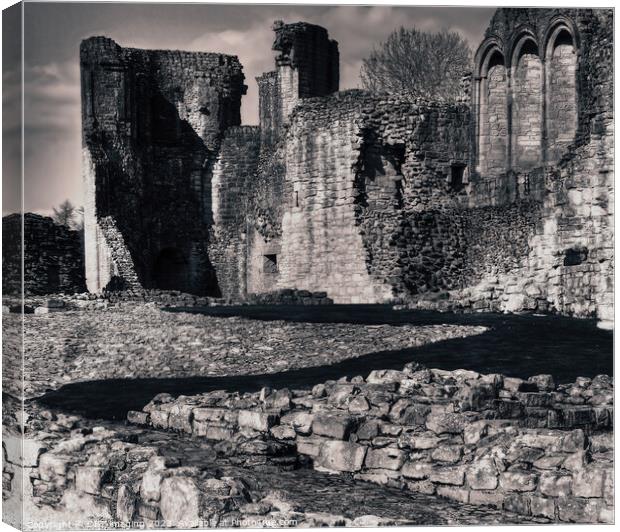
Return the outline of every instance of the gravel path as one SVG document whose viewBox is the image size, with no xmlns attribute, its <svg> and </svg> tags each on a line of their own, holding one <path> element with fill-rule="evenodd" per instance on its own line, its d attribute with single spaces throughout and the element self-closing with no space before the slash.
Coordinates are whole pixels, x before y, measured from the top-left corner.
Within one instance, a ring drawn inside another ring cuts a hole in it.
<svg viewBox="0 0 620 532">
<path fill-rule="evenodd" d="M 25 398 L 35 397 L 68 383 L 101 379 L 155 378 L 245 375 L 256 375 L 332 364 L 371 353 L 415 347 L 443 340 L 481 334 L 486 327 L 450 324 L 428 325 L 372 325 L 333 323 L 322 324 L 279 321 L 260 321 L 237 317 L 215 317 L 196 314 L 164 312 L 152 304 L 147 304 L 93 311 L 70 311 L 41 315 L 25 315 Z M 19 396 L 19 349 L 9 347 L 5 352 L 5 389 Z M 20 316 L 8 314 L 4 316 L 5 342 L 19 333 Z"/>
</svg>

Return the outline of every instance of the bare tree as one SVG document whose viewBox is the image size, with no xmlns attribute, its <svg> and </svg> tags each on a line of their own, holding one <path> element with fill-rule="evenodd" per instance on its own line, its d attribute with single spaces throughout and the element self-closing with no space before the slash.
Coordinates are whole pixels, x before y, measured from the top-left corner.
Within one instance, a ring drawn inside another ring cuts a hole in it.
<svg viewBox="0 0 620 532">
<path fill-rule="evenodd" d="M 73 224 L 73 228 L 79 232 L 83 232 L 84 230 L 84 207 L 82 206 L 75 209 L 75 214 L 77 218 L 74 220 Z"/>
<path fill-rule="evenodd" d="M 58 224 L 68 226 L 66 227 L 72 228 L 73 226 L 76 210 L 75 206 L 67 199 L 57 207 L 53 207 L 53 213 L 52 217 L 54 221 Z"/>
<path fill-rule="evenodd" d="M 452 102 L 458 97 L 462 75 L 471 70 L 472 53 L 467 41 L 456 32 L 445 30 L 435 33 L 424 32 L 415 28 L 407 29 L 402 27 L 390 35 L 386 41 L 373 50 L 369 56 L 363 60 L 360 74 L 364 88 L 376 92 L 408 92 L 417 97 L 430 98 L 439 98 Z"/>
</svg>

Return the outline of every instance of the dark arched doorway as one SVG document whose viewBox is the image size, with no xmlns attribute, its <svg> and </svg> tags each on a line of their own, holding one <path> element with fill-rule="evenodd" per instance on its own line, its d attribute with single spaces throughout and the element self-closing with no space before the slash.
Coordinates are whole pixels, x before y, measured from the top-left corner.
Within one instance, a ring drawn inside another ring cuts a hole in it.
<svg viewBox="0 0 620 532">
<path fill-rule="evenodd" d="M 164 290 L 177 290 L 185 292 L 189 292 L 189 264 L 183 253 L 179 250 L 175 248 L 165 248 L 160 252 L 155 261 L 153 278 L 155 287 Z"/>
</svg>

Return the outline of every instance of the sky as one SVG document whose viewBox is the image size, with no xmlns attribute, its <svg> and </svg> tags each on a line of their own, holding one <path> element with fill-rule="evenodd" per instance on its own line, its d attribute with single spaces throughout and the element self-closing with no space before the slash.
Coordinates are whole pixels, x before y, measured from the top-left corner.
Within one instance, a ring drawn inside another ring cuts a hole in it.
<svg viewBox="0 0 620 532">
<path fill-rule="evenodd" d="M 288 22 L 305 21 L 321 25 L 327 29 L 331 38 L 338 41 L 340 54 L 340 90 L 360 87 L 359 73 L 362 60 L 393 31 L 401 26 L 431 31 L 446 29 L 458 31 L 476 50 L 495 8 L 437 7 L 258 5 L 84 3 L 56 3 L 26 2 L 24 10 L 24 62 L 25 210 L 49 214 L 52 208 L 68 198 L 76 205 L 82 205 L 79 60 L 79 45 L 82 39 L 95 35 L 106 35 L 122 46 L 130 47 L 220 52 L 238 56 L 244 68 L 248 92 L 242 101 L 242 123 L 258 124 L 258 91 L 255 77 L 273 68 L 273 20 Z M 11 98 L 19 97 L 19 68 L 9 69 L 11 50 L 4 50 L 3 105 L 13 106 Z M 19 210 L 18 194 L 5 185 L 3 203 L 3 214 Z M 5 120 L 4 133 L 19 139 L 19 120 L 17 115 Z M 4 165 L 4 171 L 18 176 L 19 170 L 9 162 Z M 9 155 L 17 150 L 19 144 L 4 142 Z M 5 33 L 11 21 L 4 16 Z"/>
</svg>

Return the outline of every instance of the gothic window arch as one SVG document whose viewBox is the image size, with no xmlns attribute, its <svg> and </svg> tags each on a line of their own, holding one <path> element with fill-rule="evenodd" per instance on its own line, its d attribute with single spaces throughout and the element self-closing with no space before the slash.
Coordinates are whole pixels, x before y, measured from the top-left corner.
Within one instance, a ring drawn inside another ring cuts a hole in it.
<svg viewBox="0 0 620 532">
<path fill-rule="evenodd" d="M 532 169 L 542 164 L 543 115 L 543 79 L 544 67 L 540 56 L 538 43 L 532 34 L 525 33 L 516 41 L 511 60 L 512 117 L 511 159 L 513 169 L 522 171 Z"/>
<path fill-rule="evenodd" d="M 578 119 L 577 92 L 577 49 L 575 35 L 569 24 L 564 21 L 559 21 L 550 27 L 547 37 L 545 49 L 546 81 L 545 102 L 545 123 L 547 136 L 546 149 L 546 162 L 555 163 L 561 158 L 567 147 L 574 141 L 577 130 Z"/>
<path fill-rule="evenodd" d="M 508 129 L 508 82 L 506 62 L 501 46 L 498 42 L 491 40 L 485 48 L 484 44 L 477 65 L 477 152 L 478 156 L 477 167 L 478 172 L 485 175 L 499 175 L 507 171 Z"/>
</svg>

